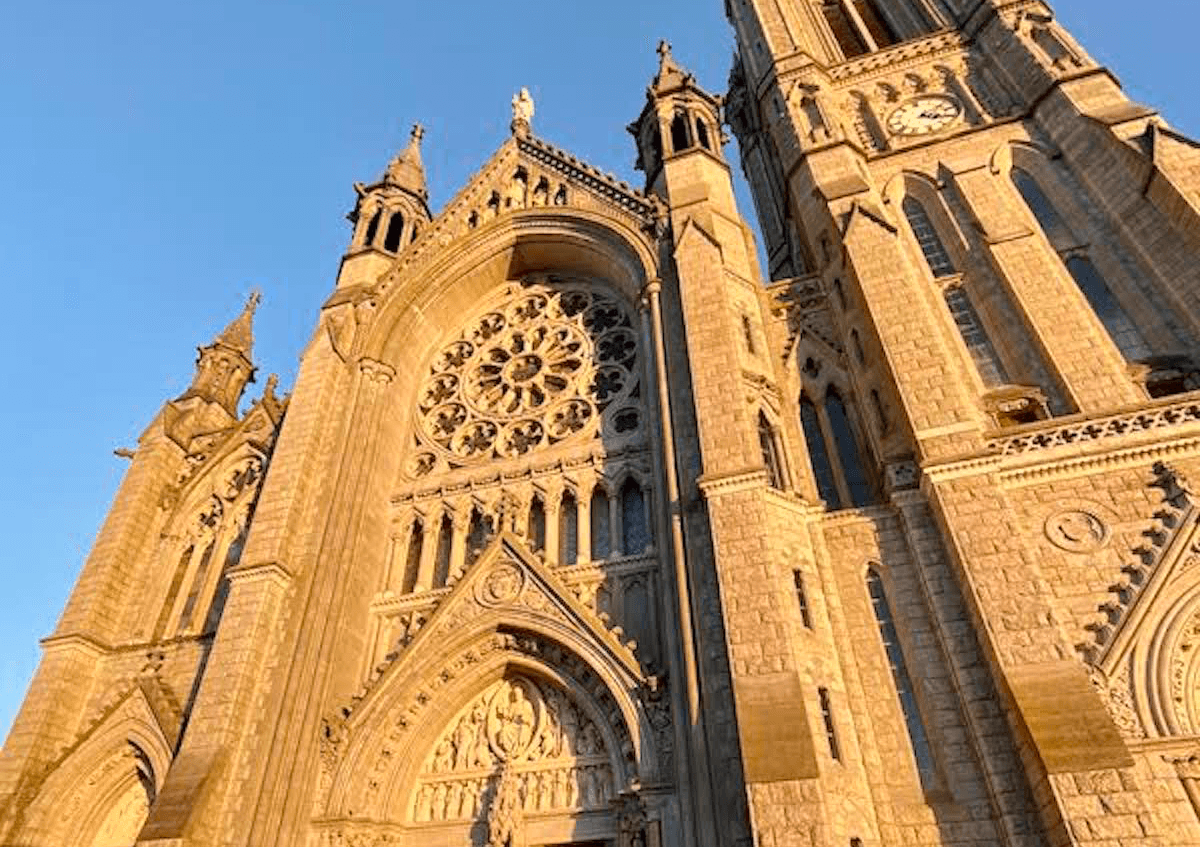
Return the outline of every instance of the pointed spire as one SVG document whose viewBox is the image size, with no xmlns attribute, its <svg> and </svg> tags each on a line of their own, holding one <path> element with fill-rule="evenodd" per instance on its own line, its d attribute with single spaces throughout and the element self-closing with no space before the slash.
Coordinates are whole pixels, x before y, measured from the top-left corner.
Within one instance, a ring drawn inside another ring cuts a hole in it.
<svg viewBox="0 0 1200 847">
<path fill-rule="evenodd" d="M 256 290 L 250 295 L 241 314 L 229 324 L 221 334 L 215 340 L 214 345 L 222 345 L 242 353 L 247 359 L 251 358 L 254 340 L 253 331 L 253 319 L 257 308 L 261 301 L 261 293 Z"/>
<path fill-rule="evenodd" d="M 403 189 L 423 199 L 428 196 L 425 170 L 423 164 L 420 145 L 425 132 L 424 128 L 419 124 L 415 124 L 412 129 L 409 143 L 406 149 L 392 160 L 383 178 L 383 183 Z"/>
<path fill-rule="evenodd" d="M 673 56 L 671 45 L 667 40 L 661 40 L 657 49 L 660 59 L 660 65 L 658 73 L 652 85 L 652 91 L 659 92 L 680 86 L 691 79 L 691 75 L 682 69 L 676 62 Z"/>
</svg>

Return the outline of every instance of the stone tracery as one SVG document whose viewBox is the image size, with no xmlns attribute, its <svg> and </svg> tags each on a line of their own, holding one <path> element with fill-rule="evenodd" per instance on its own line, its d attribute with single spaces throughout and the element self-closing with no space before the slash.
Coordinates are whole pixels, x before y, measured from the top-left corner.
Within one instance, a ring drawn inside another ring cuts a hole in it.
<svg viewBox="0 0 1200 847">
<path fill-rule="evenodd" d="M 594 287 L 578 283 L 551 287 L 545 279 L 510 285 L 501 304 L 470 322 L 465 330 L 435 356 L 420 393 L 418 439 L 422 448 L 409 462 L 410 473 L 418 477 L 431 473 L 442 463 L 453 469 L 499 458 L 518 458 L 541 448 L 595 437 L 610 416 L 625 428 L 634 410 L 618 408 L 636 389 L 639 353 L 632 319 L 614 297 Z"/>
</svg>

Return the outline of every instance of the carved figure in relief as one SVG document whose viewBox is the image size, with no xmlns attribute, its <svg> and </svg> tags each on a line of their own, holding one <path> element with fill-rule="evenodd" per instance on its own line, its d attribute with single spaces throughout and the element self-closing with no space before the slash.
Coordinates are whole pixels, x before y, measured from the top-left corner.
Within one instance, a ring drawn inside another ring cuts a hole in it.
<svg viewBox="0 0 1200 847">
<path fill-rule="evenodd" d="M 445 820 L 446 814 L 447 786 L 444 783 L 440 783 L 435 786 L 433 793 L 432 804 L 431 819 L 436 820 Z"/>
<path fill-rule="evenodd" d="M 436 749 L 433 764 L 431 770 L 435 773 L 450 771 L 453 766 L 453 749 L 451 740 L 447 738 L 442 740 Z"/>
<path fill-rule="evenodd" d="M 417 822 L 427 822 L 431 820 L 432 816 L 432 811 L 433 789 L 429 786 L 423 786 L 419 791 L 415 809 L 414 817 Z"/>
<path fill-rule="evenodd" d="M 453 742 L 455 754 L 454 765 L 455 769 L 460 770 L 469 769 L 475 765 L 474 758 L 474 742 L 476 734 L 476 730 L 471 717 L 463 717 L 455 730 L 453 737 Z"/>
<path fill-rule="evenodd" d="M 501 691 L 493 702 L 493 742 L 501 755 L 510 759 L 527 749 L 533 738 L 536 716 L 533 706 L 521 685 L 512 685 L 505 691 Z"/>
</svg>

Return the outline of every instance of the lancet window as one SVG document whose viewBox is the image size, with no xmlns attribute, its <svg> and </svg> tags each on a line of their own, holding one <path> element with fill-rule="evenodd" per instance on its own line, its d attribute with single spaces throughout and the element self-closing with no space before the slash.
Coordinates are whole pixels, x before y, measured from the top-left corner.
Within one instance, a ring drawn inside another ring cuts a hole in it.
<svg viewBox="0 0 1200 847">
<path fill-rule="evenodd" d="M 820 408 L 808 396 L 802 395 L 800 401 L 800 417 L 818 494 L 830 509 L 866 506 L 875 500 L 874 487 L 863 460 L 848 408 L 838 391 L 830 385 Z"/>
<path fill-rule="evenodd" d="M 963 341 L 985 386 L 992 387 L 1003 385 L 1009 382 L 1008 374 L 967 293 L 962 286 L 955 285 L 947 288 L 944 292 L 943 297 Z"/>
<path fill-rule="evenodd" d="M 1011 170 L 1012 181 L 1052 246 L 1058 251 L 1066 269 L 1120 351 L 1128 361 L 1137 361 L 1149 358 L 1152 352 L 1145 338 L 1123 307 L 1104 278 L 1079 244 L 1077 238 L 1067 225 L 1058 210 L 1031 175 L 1017 167 Z"/>
<path fill-rule="evenodd" d="M 405 219 L 402 213 L 398 211 L 392 214 L 385 237 L 384 244 L 384 250 L 391 252 L 397 252 L 401 247 L 403 243 L 403 237 L 405 226 Z"/>
<path fill-rule="evenodd" d="M 771 424 L 764 413 L 760 412 L 758 416 L 758 435 L 763 463 L 767 472 L 768 482 L 771 487 L 782 491 L 786 486 L 786 479 L 782 462 L 782 452 L 780 448 L 778 431 Z"/>
<path fill-rule="evenodd" d="M 216 473 L 217 482 L 206 499 L 193 507 L 177 535 L 167 534 L 176 540 L 167 556 L 176 566 L 165 597 L 161 596 L 161 610 L 155 622 L 154 637 L 207 634 L 214 631 L 218 623 L 228 589 L 226 575 L 240 560 L 264 468 L 263 459 L 251 455 Z"/>
<path fill-rule="evenodd" d="M 955 275 L 957 271 L 947 250 L 924 206 L 915 198 L 910 195 L 905 197 L 902 206 L 905 215 L 932 274 L 936 279 Z"/>
<path fill-rule="evenodd" d="M 921 715 L 882 579 L 875 570 L 870 569 L 866 578 L 870 599 L 899 700 L 906 727 L 922 783 L 927 789 L 936 782 L 936 766 Z"/>
</svg>

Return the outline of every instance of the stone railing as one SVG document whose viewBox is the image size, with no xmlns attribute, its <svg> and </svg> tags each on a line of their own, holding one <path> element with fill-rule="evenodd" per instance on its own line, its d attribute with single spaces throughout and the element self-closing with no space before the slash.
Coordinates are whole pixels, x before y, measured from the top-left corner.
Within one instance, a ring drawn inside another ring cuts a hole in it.
<svg viewBox="0 0 1200 847">
<path fill-rule="evenodd" d="M 1169 428 L 1180 424 L 1200 422 L 1200 392 L 1190 394 L 1182 401 L 1177 399 L 1159 406 L 1102 417 L 1069 421 L 1051 421 L 1024 428 L 1017 432 L 989 439 L 989 447 L 1004 456 L 1014 456 L 1059 447 L 1076 445 L 1111 438 Z"/>
</svg>

